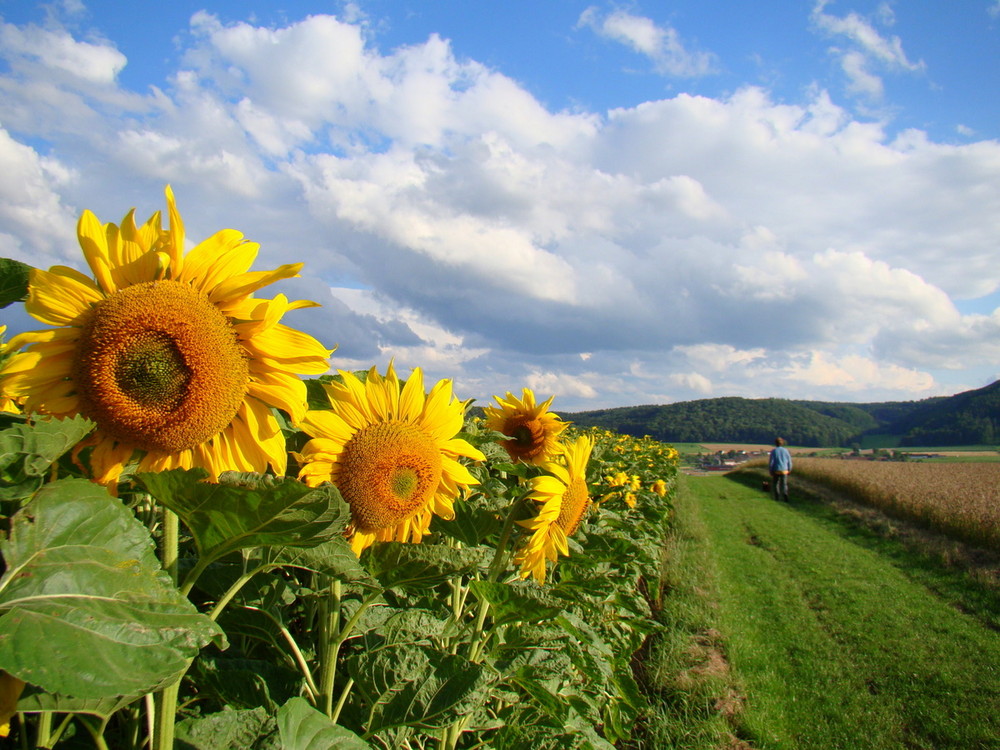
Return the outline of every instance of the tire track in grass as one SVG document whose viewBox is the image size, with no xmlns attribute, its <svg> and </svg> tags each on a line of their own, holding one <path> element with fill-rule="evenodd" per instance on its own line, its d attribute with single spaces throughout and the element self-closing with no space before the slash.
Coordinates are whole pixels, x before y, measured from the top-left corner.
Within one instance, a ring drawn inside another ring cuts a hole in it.
<svg viewBox="0 0 1000 750">
<path fill-rule="evenodd" d="M 1000 749 L 1000 636 L 906 576 L 894 563 L 838 534 L 792 505 L 775 503 L 759 491 L 722 477 L 685 478 L 703 525 L 718 577 L 719 626 L 735 676 L 747 701 L 736 732 L 758 748 L 857 748 Z"/>
</svg>

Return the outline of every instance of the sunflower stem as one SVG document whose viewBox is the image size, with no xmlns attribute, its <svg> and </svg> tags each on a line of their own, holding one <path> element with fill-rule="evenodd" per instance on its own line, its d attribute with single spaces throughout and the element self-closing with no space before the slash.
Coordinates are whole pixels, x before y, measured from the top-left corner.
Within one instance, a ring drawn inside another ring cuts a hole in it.
<svg viewBox="0 0 1000 750">
<path fill-rule="evenodd" d="M 155 726 L 155 734 L 152 745 L 153 750 L 173 750 L 174 738 L 174 725 L 182 673 L 171 683 L 161 690 L 158 696 Z M 179 517 L 169 509 L 163 508 L 163 533 L 161 545 L 161 563 L 170 576 L 176 587 L 178 583 L 179 531 Z"/>
<path fill-rule="evenodd" d="M 488 572 L 487 580 L 491 582 L 495 582 L 506 565 L 507 555 L 507 547 L 513 532 L 515 510 L 521 501 L 518 500 L 512 503 L 508 511 L 496 550 Z"/>
<path fill-rule="evenodd" d="M 330 641 L 324 659 L 321 687 L 322 694 L 325 699 L 326 708 L 325 712 L 332 720 L 333 712 L 333 690 L 336 674 L 336 666 L 340 647 L 350 636 L 361 619 L 374 602 L 378 599 L 381 593 L 377 592 L 363 599 L 357 610 L 342 628 L 337 636 Z M 340 607 L 338 602 L 338 621 Z M 330 630 L 332 634 L 336 630 Z"/>
<path fill-rule="evenodd" d="M 336 673 L 336 663 L 339 649 L 340 623 L 342 600 L 342 582 L 336 578 L 330 585 L 330 596 L 328 600 L 329 609 L 326 624 L 322 668 L 320 686 L 320 691 L 324 701 L 325 712 L 332 720 L 333 710 L 333 690 Z"/>
<path fill-rule="evenodd" d="M 39 716 L 36 735 L 36 748 L 49 747 L 49 741 L 52 730 L 53 713 L 47 712 L 41 712 Z"/>
<path fill-rule="evenodd" d="M 336 706 L 333 713 L 330 718 L 335 723 L 339 720 L 339 716 L 353 687 L 355 683 L 353 678 L 349 678 L 347 682 L 342 690 Z"/>
<path fill-rule="evenodd" d="M 481 659 L 484 646 L 489 634 L 484 633 L 484 625 L 490 606 L 489 602 L 485 599 L 481 599 L 479 602 L 474 629 L 470 641 L 469 660 L 474 663 L 478 663 Z"/>
<path fill-rule="evenodd" d="M 168 573 L 176 586 L 178 582 L 179 532 L 179 518 L 173 511 L 163 508 L 163 523 L 161 547 L 161 564 Z"/>
<path fill-rule="evenodd" d="M 173 750 L 175 725 L 175 717 L 181 680 L 179 677 L 160 691 L 155 723 L 155 735 L 153 739 L 153 750 Z"/>
</svg>

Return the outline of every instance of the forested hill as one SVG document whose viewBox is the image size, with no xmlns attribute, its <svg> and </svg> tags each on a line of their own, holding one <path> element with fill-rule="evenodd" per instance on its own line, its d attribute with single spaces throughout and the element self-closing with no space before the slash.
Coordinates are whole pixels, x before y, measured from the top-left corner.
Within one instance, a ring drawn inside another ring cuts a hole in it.
<svg viewBox="0 0 1000 750">
<path fill-rule="evenodd" d="M 795 445 L 808 446 L 850 445 L 872 435 L 883 435 L 899 446 L 978 445 L 1000 442 L 1000 385 L 1000 380 L 984 388 L 955 395 L 918 401 L 867 403 L 828 402 L 730 397 L 696 400 L 664 405 L 650 405 L 561 414 L 579 426 L 598 426 L 636 436 L 648 435 L 663 442 L 728 442 L 771 443 L 779 434 Z"/>
</svg>

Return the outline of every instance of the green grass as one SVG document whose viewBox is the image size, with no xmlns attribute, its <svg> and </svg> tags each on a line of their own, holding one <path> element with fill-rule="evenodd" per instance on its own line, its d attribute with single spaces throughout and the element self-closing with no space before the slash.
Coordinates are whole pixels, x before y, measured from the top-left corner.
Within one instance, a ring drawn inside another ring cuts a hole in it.
<svg viewBox="0 0 1000 750">
<path fill-rule="evenodd" d="M 704 594 L 718 587 L 717 574 L 705 540 L 707 532 L 692 503 L 686 484 L 681 482 L 677 490 L 674 522 L 665 544 L 662 589 L 664 593 L 664 609 L 657 614 L 667 630 L 655 639 L 644 663 L 646 689 L 654 694 L 655 713 L 643 726 L 641 747 L 647 750 L 662 748 L 681 748 L 696 750 L 721 746 L 732 730 L 726 716 L 715 707 L 730 691 L 729 676 L 707 668 L 717 619 L 715 599 Z"/>
<path fill-rule="evenodd" d="M 847 527 L 822 505 L 801 499 L 787 505 L 772 502 L 754 485 L 716 476 L 684 479 L 677 500 L 677 526 L 666 576 L 672 586 L 663 616 L 676 629 L 655 654 L 664 710 L 650 735 L 658 738 L 650 747 L 721 748 L 726 730 L 748 741 L 755 749 L 906 748 L 1000 749 L 1000 635 L 986 623 L 1000 610 L 995 594 L 965 606 L 969 593 L 954 581 L 954 573 L 920 564 L 910 552 L 882 548 L 869 534 Z M 719 634 L 709 640 L 726 658 L 732 671 L 697 684 L 669 677 L 692 670 L 686 663 L 710 630 Z M 724 695 L 733 689 L 745 698 L 744 710 L 727 718 L 712 707 L 734 703 Z"/>
</svg>

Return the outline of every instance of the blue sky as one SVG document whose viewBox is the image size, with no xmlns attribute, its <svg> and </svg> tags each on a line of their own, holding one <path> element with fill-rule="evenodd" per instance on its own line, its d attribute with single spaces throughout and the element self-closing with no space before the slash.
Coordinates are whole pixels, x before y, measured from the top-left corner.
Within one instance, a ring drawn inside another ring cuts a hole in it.
<svg viewBox="0 0 1000 750">
<path fill-rule="evenodd" d="M 459 395 L 481 399 L 526 385 L 571 410 L 729 395 L 863 401 L 916 399 L 979 387 L 1000 376 L 1000 0 L 904 3 L 834 0 L 743 2 L 357 2 L 0 2 L 0 254 L 37 265 L 81 264 L 73 230 L 80 211 L 90 207 L 103 221 L 118 221 L 132 205 L 142 217 L 163 207 L 162 186 L 171 183 L 193 239 L 230 226 L 261 243 L 260 267 L 302 259 L 304 274 L 282 291 L 322 303 L 322 311 L 300 311 L 292 322 L 338 348 L 335 367 L 423 366 L 432 377 L 453 377 Z M 35 327 L 20 309 L 1 313 L 13 331 Z"/>
</svg>

